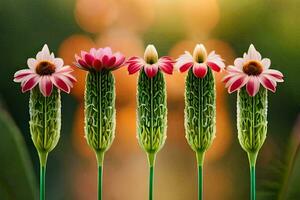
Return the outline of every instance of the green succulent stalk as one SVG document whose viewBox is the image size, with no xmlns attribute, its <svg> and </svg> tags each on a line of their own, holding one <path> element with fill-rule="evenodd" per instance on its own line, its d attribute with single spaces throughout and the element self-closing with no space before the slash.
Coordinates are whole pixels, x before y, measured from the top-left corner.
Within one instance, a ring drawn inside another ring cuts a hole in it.
<svg viewBox="0 0 300 200">
<path fill-rule="evenodd" d="M 104 156 L 105 152 L 109 149 L 114 139 L 115 135 L 115 93 L 115 83 L 113 75 L 111 71 L 105 70 L 99 71 L 90 71 L 87 75 L 86 80 L 85 97 L 85 134 L 87 141 L 88 145 L 93 149 L 96 155 L 98 167 L 98 199 L 101 200 L 102 198 L 102 176 Z"/>
<path fill-rule="evenodd" d="M 198 199 L 202 199 L 203 193 L 203 167 L 204 157 L 206 150 L 210 147 L 215 136 L 216 128 L 216 101 L 215 82 L 214 77 L 212 71 L 208 67 L 208 72 L 204 78 L 197 78 L 194 74 L 192 69 L 190 69 L 186 78 L 185 95 L 185 122 L 186 138 L 188 143 L 193 150 L 196 154 L 198 169 Z"/>
<path fill-rule="evenodd" d="M 37 150 L 39 156 L 40 164 L 40 200 L 45 200 L 45 179 L 47 159 L 48 155 L 55 147 L 59 141 L 61 125 L 61 106 L 60 91 L 57 89 L 53 89 L 52 94 L 47 97 L 43 96 L 37 87 L 32 90 L 31 89 L 29 105 L 30 111 L 30 131 L 33 142 Z"/>
<path fill-rule="evenodd" d="M 256 161 L 258 153 L 264 142 L 266 138 L 267 130 L 267 109 L 268 105 L 267 96 L 267 90 L 264 88 L 260 88 L 259 92 L 253 97 L 249 96 L 245 88 L 239 90 L 237 97 L 237 120 L 238 136 L 240 144 L 245 151 L 247 152 L 250 166 L 251 186 L 251 200 L 255 200 L 256 196 L 255 191 L 255 169 Z"/>
<path fill-rule="evenodd" d="M 149 78 L 143 70 L 141 70 L 139 76 L 138 80 L 137 97 L 137 102 L 138 128 L 137 133 L 138 140 L 140 145 L 147 154 L 150 169 L 149 186 L 149 199 L 153 199 L 153 177 L 156 154 L 162 148 L 164 144 L 166 139 L 167 117 L 166 89 L 164 76 L 160 70 L 158 72 L 155 77 Z"/>
</svg>

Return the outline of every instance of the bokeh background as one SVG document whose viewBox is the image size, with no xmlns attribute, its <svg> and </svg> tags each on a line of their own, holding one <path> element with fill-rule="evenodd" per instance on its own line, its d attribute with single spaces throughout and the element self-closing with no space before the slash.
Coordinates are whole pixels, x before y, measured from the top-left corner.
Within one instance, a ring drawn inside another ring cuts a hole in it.
<svg viewBox="0 0 300 200">
<path fill-rule="evenodd" d="M 187 50 L 191 51 L 196 43 L 204 43 L 209 50 L 215 50 L 225 58 L 227 64 L 232 64 L 235 57 L 242 55 L 252 42 L 264 57 L 272 58 L 272 66 L 285 74 L 285 82 L 279 85 L 276 94 L 269 93 L 269 120 L 268 137 L 259 155 L 257 167 L 257 181 L 258 199 L 285 199 L 296 200 L 300 199 L 300 160 L 298 155 L 300 140 L 300 77 L 300 25 L 300 0 L 253 0 L 249 1 L 231 0 L 42 0 L 0 0 L 0 97 L 1 101 L 0 128 L 0 200 L 24 200 L 37 198 L 38 190 L 38 158 L 30 137 L 29 126 L 28 102 L 29 94 L 21 94 L 19 85 L 12 82 L 14 72 L 19 69 L 26 68 L 27 57 L 33 57 L 46 42 L 52 51 L 64 59 L 66 64 L 73 65 L 74 54 L 92 47 L 110 46 L 116 51 L 120 51 L 127 56 L 142 55 L 146 45 L 150 43 L 156 45 L 160 55 L 169 55 L 175 58 Z M 76 69 L 75 74 L 78 81 L 70 95 L 62 94 L 62 127 L 61 138 L 57 147 L 49 156 L 47 171 L 47 199 L 64 200 L 96 200 L 96 162 L 92 151 L 87 147 L 83 130 L 83 98 L 85 73 Z M 138 200 L 147 199 L 148 175 L 146 154 L 139 148 L 136 137 L 136 116 L 135 112 L 136 76 L 129 76 L 125 68 L 115 72 L 117 93 L 117 125 L 115 141 L 105 158 L 104 183 L 104 200 Z M 205 200 L 237 200 L 249 198 L 249 174 L 247 156 L 240 147 L 237 139 L 236 122 L 235 93 L 229 96 L 220 80 L 224 74 L 217 74 L 217 136 L 206 157 L 204 169 Z M 168 93 L 168 136 L 165 146 L 158 155 L 155 176 L 155 200 L 191 200 L 197 198 L 197 176 L 195 156 L 186 143 L 183 122 L 184 94 L 184 81 L 186 74 L 175 73 L 171 76 L 166 76 Z"/>
</svg>

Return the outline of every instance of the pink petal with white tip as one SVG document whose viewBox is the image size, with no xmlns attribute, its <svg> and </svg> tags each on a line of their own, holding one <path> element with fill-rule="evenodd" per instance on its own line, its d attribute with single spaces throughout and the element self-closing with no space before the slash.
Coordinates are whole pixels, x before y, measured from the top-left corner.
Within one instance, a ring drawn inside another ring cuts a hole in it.
<svg viewBox="0 0 300 200">
<path fill-rule="evenodd" d="M 47 97 L 48 96 L 50 96 L 53 88 L 53 85 L 51 81 L 50 76 L 45 76 L 41 77 L 39 84 L 39 87 L 42 94 Z"/>
<path fill-rule="evenodd" d="M 263 75 L 259 77 L 259 80 L 262 85 L 267 89 L 273 92 L 277 91 L 276 90 L 276 81 L 272 80 L 272 78 L 271 78 L 266 75 Z"/>
<path fill-rule="evenodd" d="M 213 71 L 220 72 L 221 71 L 221 67 L 217 64 L 213 62 L 207 62 L 207 64 Z"/>
<path fill-rule="evenodd" d="M 189 62 L 187 63 L 186 63 L 180 66 L 179 69 L 180 72 L 184 72 L 190 69 L 194 64 L 193 62 Z"/>
<path fill-rule="evenodd" d="M 251 96 L 255 96 L 259 90 L 260 84 L 260 82 L 257 77 L 253 76 L 251 76 L 248 81 L 246 87 L 247 93 Z"/>
<path fill-rule="evenodd" d="M 30 90 L 35 87 L 38 83 L 40 78 L 39 77 L 38 75 L 31 75 L 26 81 L 22 82 L 22 91 L 23 93 Z"/>
<path fill-rule="evenodd" d="M 195 76 L 199 78 L 203 78 L 207 73 L 207 65 L 203 64 L 201 64 L 195 63 L 193 67 L 193 72 Z"/>
<path fill-rule="evenodd" d="M 271 76 L 278 82 L 282 82 L 284 81 L 283 78 L 284 77 L 282 73 L 280 71 L 271 69 L 269 69 L 264 72 L 264 73 Z"/>
<path fill-rule="evenodd" d="M 70 91 L 70 86 L 59 76 L 51 76 L 51 80 L 54 85 L 59 89 L 67 93 L 71 92 Z"/>
<path fill-rule="evenodd" d="M 17 71 L 14 75 L 14 82 L 20 82 L 24 80 L 28 75 L 30 75 L 35 74 L 33 73 L 35 72 L 30 69 L 25 69 Z"/>
<path fill-rule="evenodd" d="M 228 88 L 228 92 L 231 93 L 236 91 L 243 87 L 247 82 L 248 81 L 248 77 L 246 76 L 241 75 L 240 77 L 233 79 L 235 81 L 230 81 L 231 83 L 229 87 Z M 228 81 L 227 83 L 229 83 Z"/>
<path fill-rule="evenodd" d="M 144 70 L 147 76 L 150 78 L 154 77 L 157 73 L 158 71 L 158 66 L 155 64 L 151 64 L 153 65 L 146 65 L 144 66 Z"/>
</svg>

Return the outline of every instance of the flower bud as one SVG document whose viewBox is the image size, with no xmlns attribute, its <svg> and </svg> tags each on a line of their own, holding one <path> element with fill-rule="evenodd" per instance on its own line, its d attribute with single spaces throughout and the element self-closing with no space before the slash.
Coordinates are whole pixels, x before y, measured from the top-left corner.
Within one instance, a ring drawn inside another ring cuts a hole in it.
<svg viewBox="0 0 300 200">
<path fill-rule="evenodd" d="M 102 165 L 104 153 L 109 149 L 112 143 L 115 136 L 115 87 L 114 78 L 111 72 L 107 70 L 102 70 L 98 72 L 89 72 L 86 79 L 85 98 L 85 133 L 88 145 L 94 150 L 97 156 L 98 165 Z"/>
<path fill-rule="evenodd" d="M 207 52 L 203 44 L 197 44 L 195 48 L 194 47 L 193 55 L 194 61 L 198 63 L 202 63 L 206 61 L 207 57 Z"/>
<path fill-rule="evenodd" d="M 145 51 L 144 56 L 144 60 L 145 60 L 147 64 L 153 64 L 157 62 L 158 60 L 158 54 L 154 45 L 148 45 Z"/>
<path fill-rule="evenodd" d="M 59 140 L 61 127 L 61 106 L 60 91 L 54 88 L 50 96 L 46 97 L 39 91 L 38 86 L 37 88 L 32 89 L 30 93 L 29 110 L 30 108 L 30 130 L 33 142 L 39 154 L 41 163 L 44 167 L 46 164 L 47 156 L 49 152 L 53 150 L 57 144 Z"/>
<path fill-rule="evenodd" d="M 156 76 L 149 78 L 143 70 L 141 70 L 139 76 L 138 82 L 137 97 L 138 132 L 137 136 L 140 146 L 147 152 L 150 166 L 154 166 L 155 155 L 163 146 L 165 142 L 166 138 L 167 118 L 167 112 L 166 93 L 165 80 L 163 75 L 161 71 L 158 71 Z"/>
</svg>

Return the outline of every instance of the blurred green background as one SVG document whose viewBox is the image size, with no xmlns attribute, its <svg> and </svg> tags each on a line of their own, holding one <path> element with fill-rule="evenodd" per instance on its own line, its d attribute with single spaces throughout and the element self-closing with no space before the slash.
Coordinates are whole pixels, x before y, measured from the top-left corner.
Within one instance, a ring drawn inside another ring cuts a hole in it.
<svg viewBox="0 0 300 200">
<path fill-rule="evenodd" d="M 278 85 L 276 94 L 269 93 L 268 132 L 267 139 L 259 155 L 257 169 L 257 183 L 258 199 L 270 200 L 277 199 L 300 200 L 300 160 L 298 155 L 300 140 L 300 74 L 300 25 L 300 0 L 255 0 L 249 1 L 229 0 L 44 0 L 0 0 L 0 56 L 2 60 L 0 70 L 0 97 L 1 101 L 0 118 L 0 200 L 13 200 L 36 199 L 38 192 L 38 158 L 29 134 L 28 93 L 21 95 L 20 86 L 12 82 L 14 71 L 26 68 L 26 58 L 33 57 L 46 42 L 52 51 L 64 59 L 66 64 L 73 65 L 74 54 L 92 47 L 110 46 L 116 51 L 120 51 L 127 56 L 142 55 L 145 45 L 153 42 L 161 55 L 169 55 L 175 58 L 187 50 L 192 50 L 196 43 L 204 43 L 209 50 L 215 50 L 225 58 L 227 64 L 232 64 L 235 57 L 242 55 L 252 42 L 264 57 L 272 58 L 272 68 L 280 70 L 285 76 L 285 82 Z M 62 129 L 60 142 L 57 147 L 50 155 L 47 168 L 47 199 L 64 200 L 89 200 L 96 199 L 96 162 L 93 154 L 86 145 L 83 129 L 83 95 L 85 72 L 75 71 L 78 82 L 70 95 L 62 94 Z M 147 161 L 144 152 L 139 148 L 135 135 L 135 94 L 136 76 L 129 76 L 125 69 L 115 72 L 117 92 L 117 135 L 113 145 L 105 159 L 104 184 L 104 199 L 113 200 L 125 199 L 136 200 L 147 199 Z M 204 168 L 205 182 L 205 200 L 237 200 L 249 198 L 249 174 L 247 157 L 240 147 L 237 139 L 235 102 L 236 94 L 228 95 L 220 79 L 225 74 L 217 75 L 218 98 L 217 103 L 217 137 L 207 155 Z M 172 76 L 167 76 L 169 117 L 168 128 L 168 138 L 165 146 L 158 155 L 155 182 L 155 198 L 165 200 L 197 199 L 197 176 L 195 156 L 186 143 L 183 125 L 183 98 L 185 74 L 176 73 Z"/>
</svg>

